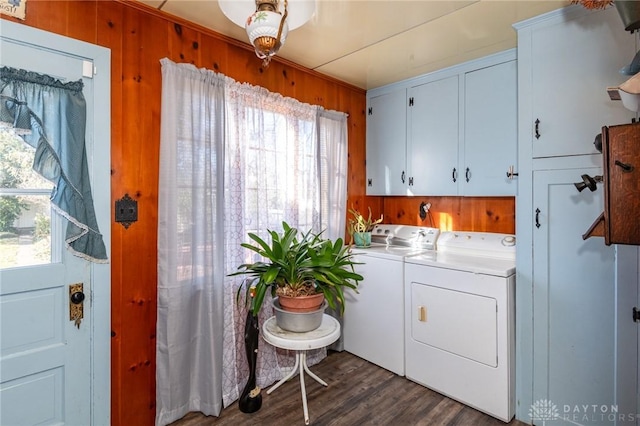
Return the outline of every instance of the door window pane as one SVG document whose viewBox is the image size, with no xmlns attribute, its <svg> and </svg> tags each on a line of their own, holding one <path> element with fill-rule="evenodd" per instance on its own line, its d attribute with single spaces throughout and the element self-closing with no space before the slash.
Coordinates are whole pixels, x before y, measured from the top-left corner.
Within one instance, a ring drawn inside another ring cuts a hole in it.
<svg viewBox="0 0 640 426">
<path fill-rule="evenodd" d="M 43 264 L 52 262 L 52 251 L 51 224 L 52 212 L 49 198 L 53 185 L 32 170 L 35 149 L 25 143 L 23 139 L 9 129 L 1 129 L 0 134 L 0 268 Z"/>
<path fill-rule="evenodd" d="M 0 198 L 0 210 L 6 205 L 20 205 L 22 209 L 19 216 L 15 219 L 12 226 L 0 231 L 0 268 L 6 268 L 20 266 L 26 266 L 51 263 L 51 209 L 48 195 L 13 196 L 3 195 Z"/>
</svg>

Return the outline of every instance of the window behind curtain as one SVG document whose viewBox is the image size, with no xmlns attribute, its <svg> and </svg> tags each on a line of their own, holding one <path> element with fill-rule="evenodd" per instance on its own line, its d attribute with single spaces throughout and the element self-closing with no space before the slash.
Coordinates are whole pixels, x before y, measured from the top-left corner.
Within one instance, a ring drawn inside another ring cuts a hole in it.
<svg viewBox="0 0 640 426">
<path fill-rule="evenodd" d="M 226 273 L 234 272 L 240 264 L 257 261 L 254 253 L 241 247 L 240 243 L 251 242 L 247 234 L 252 231 L 270 243 L 269 231 L 282 232 L 283 221 L 303 232 L 310 230 L 317 232 L 323 230 L 321 216 L 321 188 L 319 168 L 318 107 L 302 103 L 258 87 L 227 81 L 225 88 L 225 260 Z M 245 311 L 235 304 L 236 292 L 242 278 L 232 277 L 225 280 L 225 339 L 224 360 L 243 360 L 244 341 L 236 336 L 243 336 Z M 264 387 L 279 379 L 282 369 L 291 367 L 295 361 L 285 353 L 278 353 L 271 345 L 261 345 L 257 371 L 258 386 Z M 225 407 L 237 399 L 248 374 L 247 366 L 242 361 L 238 364 L 223 363 L 224 376 L 223 393 Z M 325 349 L 309 353 L 308 361 L 311 366 L 326 355 Z M 261 324 L 272 314 L 271 302 L 266 302 L 258 319 Z"/>
<path fill-rule="evenodd" d="M 281 231 L 283 221 L 303 231 L 311 229 L 320 232 L 320 182 L 318 170 L 318 149 L 316 129 L 316 108 L 269 92 L 246 94 L 246 86 L 240 86 L 238 95 L 230 94 L 231 102 L 227 102 L 226 119 L 228 129 L 225 140 L 228 151 L 236 160 L 224 188 L 229 191 L 225 202 L 243 206 L 226 219 L 230 221 L 241 220 L 244 230 L 239 236 L 241 241 L 247 241 L 247 232 L 257 233 L 268 240 L 267 230 Z"/>
</svg>

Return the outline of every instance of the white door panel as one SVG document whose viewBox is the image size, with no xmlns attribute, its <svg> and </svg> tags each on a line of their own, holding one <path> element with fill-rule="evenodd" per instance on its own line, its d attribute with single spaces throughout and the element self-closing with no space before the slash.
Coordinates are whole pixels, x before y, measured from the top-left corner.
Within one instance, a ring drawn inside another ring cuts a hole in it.
<svg viewBox="0 0 640 426">
<path fill-rule="evenodd" d="M 80 68 L 78 69 L 79 58 L 55 51 L 51 51 L 35 48 L 36 55 L 26 53 L 34 50 L 34 47 L 17 40 L 11 40 L 3 39 L 0 48 L 0 60 L 3 66 L 9 66 L 20 69 L 24 69 L 56 77 L 64 81 L 70 81 L 77 80 L 82 77 L 82 62 L 80 59 Z"/>
</svg>

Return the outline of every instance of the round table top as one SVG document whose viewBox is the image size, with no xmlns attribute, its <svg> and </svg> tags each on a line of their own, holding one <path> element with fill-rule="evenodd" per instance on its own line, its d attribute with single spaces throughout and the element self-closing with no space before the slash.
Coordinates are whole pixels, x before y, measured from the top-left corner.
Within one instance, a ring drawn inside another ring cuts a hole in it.
<svg viewBox="0 0 640 426">
<path fill-rule="evenodd" d="M 263 325 L 262 330 L 262 334 L 265 341 L 274 346 L 285 349 L 294 350 L 308 350 L 321 348 L 329 345 L 337 340 L 340 336 L 340 324 L 336 319 L 329 315 L 323 313 L 322 323 L 317 329 L 307 332 L 300 333 L 283 330 L 277 325 L 275 316 L 270 317 Z"/>
</svg>

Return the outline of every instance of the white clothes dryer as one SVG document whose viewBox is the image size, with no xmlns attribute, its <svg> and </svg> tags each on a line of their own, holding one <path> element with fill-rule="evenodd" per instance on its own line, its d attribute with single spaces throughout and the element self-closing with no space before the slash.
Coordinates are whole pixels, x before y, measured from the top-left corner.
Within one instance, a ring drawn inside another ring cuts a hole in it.
<svg viewBox="0 0 640 426">
<path fill-rule="evenodd" d="M 442 232 L 439 238 L 436 255 L 418 255 L 405 258 L 405 312 L 406 332 L 405 337 L 406 377 L 414 381 L 502 420 L 508 422 L 513 418 L 515 406 L 515 325 L 514 321 L 515 289 L 515 235 L 469 232 Z"/>
</svg>

